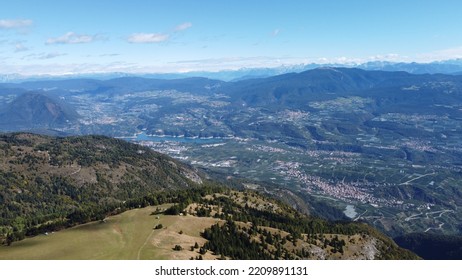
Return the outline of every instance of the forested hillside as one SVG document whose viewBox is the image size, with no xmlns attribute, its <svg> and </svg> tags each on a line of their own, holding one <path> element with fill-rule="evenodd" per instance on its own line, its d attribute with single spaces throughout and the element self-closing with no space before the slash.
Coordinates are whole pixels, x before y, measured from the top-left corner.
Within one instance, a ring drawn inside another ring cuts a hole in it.
<svg viewBox="0 0 462 280">
<path fill-rule="evenodd" d="M 201 183 L 202 179 L 194 170 L 179 162 L 146 148 L 120 140 L 97 136 L 54 138 L 30 134 L 17 133 L 0 135 L 0 232 L 3 237 L 9 236 L 10 240 L 16 240 L 32 234 L 42 227 L 62 227 L 99 218 L 123 206 L 128 201 L 156 191 L 185 188 Z"/>
<path fill-rule="evenodd" d="M 217 219 L 215 224 L 200 233 L 207 241 L 197 248 L 200 256 L 209 251 L 224 258 L 243 259 L 302 259 L 306 258 L 333 259 L 351 258 L 376 259 L 416 258 L 414 254 L 400 248 L 391 240 L 369 226 L 359 223 L 332 222 L 307 216 L 280 202 L 251 191 L 244 192 L 230 189 L 221 183 L 209 180 L 184 164 L 146 148 L 120 140 L 97 136 L 56 138 L 24 133 L 0 135 L 1 154 L 0 161 L 0 224 L 2 243 L 9 245 L 16 241 L 43 233 L 55 231 L 96 220 L 104 221 L 108 217 L 131 209 L 173 203 L 170 208 L 156 211 L 151 214 L 162 215 L 207 217 Z M 179 245 L 175 250 L 182 250 Z"/>
</svg>

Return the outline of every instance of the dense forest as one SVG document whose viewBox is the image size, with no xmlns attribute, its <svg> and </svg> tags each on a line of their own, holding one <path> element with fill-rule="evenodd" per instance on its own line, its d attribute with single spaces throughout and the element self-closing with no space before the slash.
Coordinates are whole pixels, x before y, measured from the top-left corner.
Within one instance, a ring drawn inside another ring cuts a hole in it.
<svg viewBox="0 0 462 280">
<path fill-rule="evenodd" d="M 162 192 L 161 197 L 168 194 L 168 190 L 190 188 L 202 182 L 201 177 L 191 168 L 179 162 L 141 146 L 131 144 L 125 141 L 99 136 L 56 138 L 31 134 L 17 133 L 0 135 L 0 241 L 11 242 L 39 232 L 65 227 L 101 218 L 109 214 L 122 211 L 128 208 L 140 198 L 152 193 Z"/>
<path fill-rule="evenodd" d="M 458 260 L 462 259 L 462 236 L 425 233 L 413 233 L 395 238 L 395 242 L 402 247 L 411 250 L 424 259 L 433 260 Z"/>
<path fill-rule="evenodd" d="M 163 213 L 169 215 L 193 215 L 201 217 L 212 217 L 219 218 L 224 223 L 218 223 L 203 232 L 202 236 L 209 241 L 200 248 L 199 252 L 204 253 L 210 250 L 216 255 L 233 259 L 298 259 L 315 258 L 310 253 L 311 245 L 321 248 L 341 259 L 347 249 L 346 239 L 350 247 L 355 242 L 353 236 L 365 239 L 371 238 L 377 241 L 376 246 L 379 252 L 374 258 L 383 259 L 414 259 L 418 257 L 411 252 L 400 248 L 391 240 L 380 232 L 365 224 L 356 222 L 335 222 L 304 215 L 280 202 L 252 191 L 234 191 L 225 187 L 221 189 L 221 193 L 215 193 L 211 196 L 201 197 L 197 196 L 184 198 L 181 202 L 175 204 Z M 192 208 L 191 204 L 197 205 Z"/>
</svg>

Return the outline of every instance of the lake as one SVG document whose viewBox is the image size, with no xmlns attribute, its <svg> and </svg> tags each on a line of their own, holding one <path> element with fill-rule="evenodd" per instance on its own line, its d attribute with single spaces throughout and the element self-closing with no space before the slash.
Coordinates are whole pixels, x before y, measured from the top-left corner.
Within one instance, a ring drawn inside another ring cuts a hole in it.
<svg viewBox="0 0 462 280">
<path fill-rule="evenodd" d="M 344 212 L 343 213 L 348 217 L 352 219 L 354 219 L 357 215 L 357 213 L 355 207 L 352 205 L 347 205 Z"/>
<path fill-rule="evenodd" d="M 130 141 L 143 141 L 162 142 L 166 141 L 170 142 L 191 143 L 201 144 L 208 143 L 217 143 L 222 142 L 222 139 L 216 138 L 194 138 L 184 137 L 162 136 L 157 136 L 147 135 L 147 134 L 143 132 L 133 137 L 119 137 L 122 139 Z"/>
</svg>

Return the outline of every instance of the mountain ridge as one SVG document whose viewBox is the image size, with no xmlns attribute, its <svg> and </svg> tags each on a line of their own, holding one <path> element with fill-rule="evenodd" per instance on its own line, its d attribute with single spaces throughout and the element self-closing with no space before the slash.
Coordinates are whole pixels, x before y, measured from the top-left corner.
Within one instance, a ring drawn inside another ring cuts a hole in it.
<svg viewBox="0 0 462 280">
<path fill-rule="evenodd" d="M 331 93 L 341 97 L 343 94 L 365 96 L 383 91 L 388 89 L 389 93 L 397 96 L 401 93 L 409 93 L 408 88 L 416 87 L 417 90 L 421 87 L 429 88 L 430 83 L 446 83 L 449 88 L 451 83 L 455 83 L 459 88 L 462 84 L 462 77 L 439 74 L 411 74 L 404 72 L 370 71 L 352 68 L 320 68 L 299 73 L 292 73 L 271 77 L 225 84 L 223 90 L 233 98 L 244 101 L 250 105 L 265 105 L 274 104 L 292 106 L 302 105 L 299 102 L 307 103 L 311 101 L 332 99 L 332 96 L 326 95 Z M 433 91 L 434 95 L 440 92 Z M 288 103 L 284 103 L 287 99 Z"/>
<path fill-rule="evenodd" d="M 0 127 L 5 127 L 9 130 L 11 127 L 34 128 L 41 128 L 45 127 L 50 128 L 64 126 L 74 123 L 79 116 L 77 112 L 72 107 L 65 103 L 57 100 L 41 93 L 28 92 L 20 95 L 4 108 L 0 112 Z"/>
<path fill-rule="evenodd" d="M 317 63 L 299 64 L 283 65 L 276 67 L 270 67 L 250 68 L 246 67 L 234 70 L 225 70 L 206 72 L 208 71 L 194 71 L 182 73 L 139 73 L 119 72 L 97 73 L 80 73 L 65 75 L 31 75 L 27 76 L 18 74 L 6 74 L 0 75 L 0 82 L 6 83 L 13 82 L 15 83 L 27 81 L 88 78 L 103 80 L 124 77 L 131 77 L 136 76 L 148 78 L 167 79 L 177 79 L 191 77 L 206 77 L 210 79 L 215 79 L 229 81 L 241 80 L 256 77 L 267 77 L 294 72 L 301 72 L 322 67 L 339 67 L 358 68 L 366 70 L 401 71 L 416 74 L 436 74 L 434 73 L 461 75 L 462 69 L 462 59 L 454 59 L 450 60 L 427 62 L 404 62 L 382 61 L 378 60 L 361 63 L 351 63 L 347 64 L 337 63 Z"/>
</svg>

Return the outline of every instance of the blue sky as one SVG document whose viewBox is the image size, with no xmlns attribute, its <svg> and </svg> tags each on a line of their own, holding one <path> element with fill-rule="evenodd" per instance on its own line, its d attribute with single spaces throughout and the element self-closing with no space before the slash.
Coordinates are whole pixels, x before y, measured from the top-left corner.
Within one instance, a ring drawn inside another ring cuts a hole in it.
<svg viewBox="0 0 462 280">
<path fill-rule="evenodd" d="M 0 0 L 0 73 L 39 74 L 61 74 L 95 72 L 164 72 L 213 71 L 246 67 L 272 67 L 289 64 L 334 62 L 355 63 L 377 60 L 426 62 L 458 58 L 462 58 L 462 16 L 462 1 L 391 0 L 321 1 L 299 0 L 272 1 L 244 0 L 180 0 L 135 0 L 125 1 L 91 0 L 68 1 L 50 0 Z"/>
</svg>

